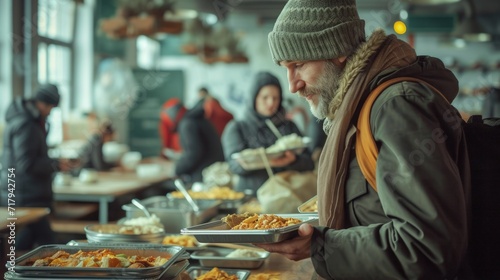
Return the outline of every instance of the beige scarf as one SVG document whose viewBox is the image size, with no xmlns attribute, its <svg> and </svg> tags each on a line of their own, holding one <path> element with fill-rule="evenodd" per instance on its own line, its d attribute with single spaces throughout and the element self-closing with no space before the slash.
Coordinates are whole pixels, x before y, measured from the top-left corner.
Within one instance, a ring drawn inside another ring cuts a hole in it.
<svg viewBox="0 0 500 280">
<path fill-rule="evenodd" d="M 355 130 L 351 125 L 351 120 L 363 94 L 368 88 L 369 84 L 381 71 L 391 68 L 400 68 L 416 61 L 416 54 L 414 49 L 406 43 L 397 39 L 394 35 L 386 36 L 382 30 L 374 32 L 367 41 L 360 46 L 352 57 L 348 59 L 341 78 L 337 94 L 329 106 L 329 114 L 325 120 L 325 131 L 328 136 L 319 161 L 318 175 L 318 206 L 320 221 L 320 225 L 336 229 L 341 229 L 345 227 L 344 221 L 345 217 L 345 199 L 344 195 L 346 179 Z"/>
</svg>

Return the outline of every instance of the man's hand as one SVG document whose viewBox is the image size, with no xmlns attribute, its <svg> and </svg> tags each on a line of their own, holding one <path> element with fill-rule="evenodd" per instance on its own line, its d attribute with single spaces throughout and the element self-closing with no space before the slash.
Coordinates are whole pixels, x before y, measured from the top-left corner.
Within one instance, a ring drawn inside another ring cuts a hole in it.
<svg viewBox="0 0 500 280">
<path fill-rule="evenodd" d="M 271 167 L 282 167 L 287 166 L 294 162 L 296 159 L 296 154 L 290 151 L 286 151 L 283 156 L 278 158 L 268 160 Z"/>
<path fill-rule="evenodd" d="M 292 239 L 283 241 L 279 243 L 271 244 L 253 244 L 268 251 L 274 253 L 278 253 L 283 255 L 291 260 L 298 261 L 310 257 L 311 238 L 314 230 L 312 226 L 308 224 L 302 224 L 299 228 L 298 232 L 299 236 Z"/>
</svg>

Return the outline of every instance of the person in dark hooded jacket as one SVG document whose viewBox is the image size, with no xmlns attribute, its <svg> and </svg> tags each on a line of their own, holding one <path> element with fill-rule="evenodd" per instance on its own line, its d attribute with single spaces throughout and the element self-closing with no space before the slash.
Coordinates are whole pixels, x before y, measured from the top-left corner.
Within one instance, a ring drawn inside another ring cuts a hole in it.
<svg viewBox="0 0 500 280">
<path fill-rule="evenodd" d="M 15 177 L 15 207 L 51 207 L 53 202 L 52 191 L 52 176 L 55 171 L 66 169 L 67 164 L 48 157 L 48 148 L 45 140 L 48 133 L 46 120 L 54 106 L 58 105 L 60 97 L 56 85 L 47 84 L 40 87 L 37 92 L 34 99 L 16 98 L 9 107 L 6 114 L 6 127 L 3 137 L 3 145 L 1 182 L 7 182 L 9 170 L 13 170 Z M 25 227 L 16 234 L 16 248 L 20 250 L 29 250 L 35 245 L 50 244 L 55 240 L 47 217 L 42 219 Z M 6 185 L 1 187 L 1 204 L 6 205 L 9 192 Z"/>
<path fill-rule="evenodd" d="M 187 111 L 180 101 L 180 100 L 176 99 L 171 102 L 171 106 L 167 109 L 174 120 L 173 125 L 175 131 L 179 136 L 179 141 L 182 152 L 179 159 L 176 161 L 175 174 L 180 177 L 185 183 L 203 182 L 202 173 L 203 169 L 216 162 L 224 161 L 224 156 L 221 143 L 218 134 L 214 127 L 204 116 L 202 110 L 197 110 Z"/>
<path fill-rule="evenodd" d="M 265 169 L 253 170 L 246 170 L 239 164 L 237 160 L 231 158 L 234 153 L 237 153 L 249 148 L 253 149 L 262 147 L 266 148 L 274 144 L 278 139 L 265 122 L 270 119 L 283 136 L 294 133 L 300 136 L 302 136 L 297 126 L 291 121 L 286 119 L 285 110 L 282 106 L 282 90 L 279 80 L 273 75 L 267 72 L 260 72 L 256 75 L 251 94 L 251 102 L 248 103 L 248 107 L 242 120 L 234 120 L 229 123 L 223 133 L 222 140 L 226 161 L 229 163 L 230 169 L 233 173 L 239 175 L 239 181 L 235 188 L 236 190 L 243 191 L 249 189 L 255 194 L 262 185 L 269 177 Z M 292 152 L 286 152 L 283 157 L 269 161 L 271 167 L 274 173 L 287 170 L 308 171 L 314 169 L 314 164 L 309 151 L 306 150 L 298 155 Z"/>
</svg>

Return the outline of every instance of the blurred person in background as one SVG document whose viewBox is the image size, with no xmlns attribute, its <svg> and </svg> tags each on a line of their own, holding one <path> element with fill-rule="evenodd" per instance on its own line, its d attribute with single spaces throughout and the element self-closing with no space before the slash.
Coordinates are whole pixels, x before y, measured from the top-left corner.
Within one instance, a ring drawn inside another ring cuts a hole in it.
<svg viewBox="0 0 500 280">
<path fill-rule="evenodd" d="M 190 184 L 196 182 L 203 182 L 202 173 L 203 169 L 216 162 L 224 161 L 224 157 L 220 139 L 214 127 L 204 116 L 202 110 L 186 110 L 180 100 L 176 98 L 168 101 L 170 106 L 165 109 L 172 120 L 175 120 L 171 124 L 171 133 L 178 133 L 179 141 L 181 152 L 175 163 L 175 174 L 181 178 L 185 183 Z"/>
<path fill-rule="evenodd" d="M 233 120 L 233 115 L 225 110 L 220 104 L 220 102 L 214 97 L 210 95 L 206 87 L 201 87 L 198 92 L 199 100 L 191 110 L 191 111 L 202 110 L 205 117 L 208 120 L 213 124 L 220 138 L 222 134 L 224 129 L 229 121 Z"/>
<path fill-rule="evenodd" d="M 14 191 L 16 207 L 44 207 L 51 208 L 53 203 L 52 182 L 54 173 L 59 170 L 66 171 L 71 167 L 68 161 L 49 158 L 46 140 L 49 126 L 47 119 L 53 108 L 59 105 L 60 97 L 58 88 L 51 84 L 45 84 L 38 89 L 33 99 L 16 98 L 9 107 L 5 116 L 6 126 L 3 137 L 3 149 L 1 179 L 2 183 L 7 182 L 8 169 L 14 169 L 16 186 Z M 54 234 L 50 227 L 49 218 L 45 217 L 24 227 L 16 235 L 16 249 L 23 250 L 30 250 L 36 245 L 50 244 L 54 242 Z M 2 206 L 7 204 L 8 191 L 7 186 L 2 186 L 0 193 Z"/>
<path fill-rule="evenodd" d="M 492 86 L 486 94 L 483 103 L 482 110 L 482 114 L 483 118 L 490 118 L 494 117 L 499 118 L 500 116 L 500 88 L 498 87 Z"/>
<path fill-rule="evenodd" d="M 226 160 L 229 164 L 231 171 L 239 176 L 238 183 L 234 189 L 241 191 L 249 189 L 255 194 L 265 181 L 269 179 L 269 175 L 265 169 L 255 170 L 245 170 L 236 159 L 232 159 L 232 154 L 241 152 L 246 149 L 266 148 L 274 144 L 278 139 L 265 122 L 270 119 L 283 136 L 294 133 L 299 136 L 303 136 L 297 126 L 291 121 L 286 119 L 286 112 L 282 105 L 282 89 L 279 80 L 273 75 L 267 72 L 259 72 L 255 77 L 252 89 L 250 92 L 251 102 L 248 102 L 248 106 L 242 120 L 233 120 L 227 126 L 222 137 L 222 142 Z M 314 165 L 309 152 L 306 148 L 304 152 L 298 155 L 290 151 L 285 152 L 284 157 L 276 158 L 268 161 L 274 173 L 287 170 L 304 171 L 309 171 L 314 169 Z"/>
<path fill-rule="evenodd" d="M 85 145 L 80 152 L 79 157 L 79 166 L 82 168 L 94 169 L 98 171 L 104 171 L 109 169 L 115 166 L 115 164 L 107 163 L 104 158 L 103 151 L 103 147 L 105 143 L 109 142 L 114 140 L 115 130 L 110 122 L 105 122 L 99 126 L 96 132 L 92 134 Z"/>
<path fill-rule="evenodd" d="M 172 159 L 176 159 L 176 153 L 181 153 L 181 146 L 178 132 L 177 131 L 177 125 L 179 121 L 178 117 L 183 116 L 186 110 L 180 103 L 178 99 L 173 98 L 166 101 L 163 105 L 160 114 L 159 133 L 161 140 L 162 148 L 161 155 L 168 158 Z"/>
</svg>

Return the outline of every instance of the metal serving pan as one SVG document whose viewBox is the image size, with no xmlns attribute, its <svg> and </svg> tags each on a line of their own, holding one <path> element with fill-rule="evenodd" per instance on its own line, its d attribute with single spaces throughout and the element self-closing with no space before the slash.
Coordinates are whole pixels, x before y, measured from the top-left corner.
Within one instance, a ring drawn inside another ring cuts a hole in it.
<svg viewBox="0 0 500 280">
<path fill-rule="evenodd" d="M 317 201 L 317 197 L 316 195 L 314 196 L 302 204 L 297 208 L 300 213 L 318 213 L 317 210 L 317 204 L 316 206 Z M 312 211 L 312 210 L 315 206 L 316 210 L 317 211 Z"/>
<path fill-rule="evenodd" d="M 220 209 L 236 209 L 244 203 L 249 200 L 250 196 L 249 195 L 245 193 L 245 194 L 246 195 L 239 199 L 194 199 L 198 205 L 211 204 L 218 202 L 221 204 L 217 206 Z M 185 199 L 184 198 L 180 198 L 174 197 L 169 193 L 165 196 L 169 199 L 173 201 L 185 201 Z"/>
<path fill-rule="evenodd" d="M 220 221 L 216 221 L 182 229 L 180 234 L 193 235 L 199 242 L 208 243 L 276 243 L 297 236 L 299 226 L 304 223 L 309 223 L 314 224 L 318 222 L 318 216 L 307 214 L 280 214 L 279 216 L 286 218 L 290 217 L 300 219 L 302 222 L 298 224 L 276 229 L 256 230 L 230 230 L 226 223 Z"/>
<path fill-rule="evenodd" d="M 118 232 L 121 227 L 130 227 L 125 225 L 113 224 L 101 224 L 97 225 L 89 225 L 84 228 L 88 242 L 91 243 L 103 242 L 122 243 L 146 242 L 151 243 L 161 243 L 165 233 L 164 231 L 156 233 L 140 234 L 131 234 L 109 233 L 112 232 Z"/>
<path fill-rule="evenodd" d="M 189 260 L 184 260 L 175 263 L 168 269 L 162 272 L 162 276 L 150 278 L 145 278 L 141 276 L 134 279 L 158 280 L 170 280 L 174 279 L 189 266 Z M 50 276 L 41 278 L 41 276 L 32 277 L 24 276 L 18 273 L 14 272 L 6 272 L 4 275 L 4 279 L 11 280 L 31 280 L 35 279 L 52 280 L 59 280 L 66 279 L 68 278 L 52 277 Z M 89 280 L 89 278 L 85 276 L 81 276 L 83 277 L 79 277 L 69 278 L 72 280 Z M 102 279 L 118 279 L 116 278 L 99 278 Z"/>
<path fill-rule="evenodd" d="M 195 279 L 205 273 L 209 272 L 212 268 L 207 268 L 195 266 L 193 266 L 189 268 L 186 272 L 190 277 L 191 279 Z M 226 269 L 220 269 L 231 275 L 236 275 L 239 280 L 246 280 L 250 274 L 250 271 L 248 270 L 227 269 Z"/>
<path fill-rule="evenodd" d="M 39 247 L 16 259 L 14 271 L 23 277 L 44 278 L 63 278 L 72 279 L 76 278 L 101 279 L 159 279 L 161 275 L 171 268 L 174 263 L 185 259 L 185 252 L 184 248 L 177 246 L 142 245 L 140 246 L 134 245 L 118 244 L 90 245 L 82 246 L 60 245 L 44 245 Z M 62 250 L 72 254 L 80 250 L 85 251 L 92 251 L 100 249 L 109 249 L 118 254 L 145 256 L 158 256 L 171 258 L 166 263 L 158 267 L 136 268 L 98 268 L 76 267 L 34 267 L 29 264 L 38 259 L 53 255 L 57 251 Z"/>
<path fill-rule="evenodd" d="M 254 269 L 260 267 L 267 258 L 269 257 L 270 253 L 266 251 L 260 250 L 244 249 L 253 251 L 259 256 L 253 257 L 240 257 L 236 258 L 228 257 L 227 256 L 238 249 L 212 247 L 197 251 L 191 254 L 191 258 L 199 261 L 200 265 L 206 267 L 216 267 L 235 268 L 239 268 Z"/>
<path fill-rule="evenodd" d="M 171 199 L 165 196 L 153 196 L 140 201 L 144 205 L 145 205 L 149 212 L 159 217 L 160 221 L 164 226 L 165 232 L 172 233 L 179 233 L 180 229 L 205 222 L 217 215 L 219 206 L 221 201 L 217 200 L 203 201 L 197 203 L 201 210 L 196 213 L 185 199 Z M 134 218 L 144 216 L 144 212 L 132 204 L 126 204 L 121 207 L 126 213 L 126 218 Z"/>
</svg>

